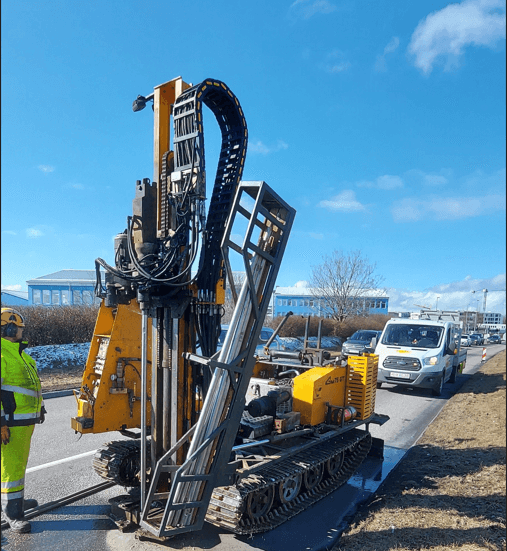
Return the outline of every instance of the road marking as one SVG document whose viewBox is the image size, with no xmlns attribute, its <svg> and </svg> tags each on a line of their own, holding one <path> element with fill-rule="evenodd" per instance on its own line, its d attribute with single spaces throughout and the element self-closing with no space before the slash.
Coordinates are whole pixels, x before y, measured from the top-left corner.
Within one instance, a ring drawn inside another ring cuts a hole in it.
<svg viewBox="0 0 507 551">
<path fill-rule="evenodd" d="M 84 453 L 66 458 L 30 468 L 26 470 L 26 473 L 34 472 L 35 471 L 40 470 L 58 465 L 63 463 L 73 461 L 85 457 L 95 454 L 97 450 L 93 450 Z"/>
</svg>

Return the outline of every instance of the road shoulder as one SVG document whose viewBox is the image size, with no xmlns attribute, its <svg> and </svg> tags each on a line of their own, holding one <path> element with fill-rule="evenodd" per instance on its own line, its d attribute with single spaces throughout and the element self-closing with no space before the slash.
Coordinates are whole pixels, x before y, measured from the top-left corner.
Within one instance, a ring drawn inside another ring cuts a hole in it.
<svg viewBox="0 0 507 551">
<path fill-rule="evenodd" d="M 505 550 L 506 440 L 506 391 L 505 386 L 506 354 L 505 349 L 483 365 L 445 406 L 417 443 L 388 477 L 369 505 L 361 510 L 334 550 L 339 551 L 362 551 L 369 549 L 378 551 L 423 549 L 442 550 L 454 549 L 473 550 Z"/>
</svg>

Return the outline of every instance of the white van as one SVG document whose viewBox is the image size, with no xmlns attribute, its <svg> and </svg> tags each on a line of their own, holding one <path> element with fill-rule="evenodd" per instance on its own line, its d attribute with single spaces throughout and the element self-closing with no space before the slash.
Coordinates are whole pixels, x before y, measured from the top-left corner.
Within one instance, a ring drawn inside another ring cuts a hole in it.
<svg viewBox="0 0 507 551">
<path fill-rule="evenodd" d="M 467 352 L 461 349 L 461 325 L 455 321 L 447 321 L 421 318 L 416 320 L 398 319 L 393 319 L 387 322 L 374 352 L 379 356 L 377 386 L 380 387 L 384 383 L 431 389 L 433 394 L 437 396 L 441 396 L 443 384 L 447 382 L 455 382 L 457 373 L 461 373 L 466 362 Z"/>
</svg>

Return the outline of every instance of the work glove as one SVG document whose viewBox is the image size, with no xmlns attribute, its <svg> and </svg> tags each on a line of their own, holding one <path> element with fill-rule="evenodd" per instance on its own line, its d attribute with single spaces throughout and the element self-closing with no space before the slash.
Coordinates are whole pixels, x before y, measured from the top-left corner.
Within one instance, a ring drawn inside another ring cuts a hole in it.
<svg viewBox="0 0 507 551">
<path fill-rule="evenodd" d="M 6 425 L 2 425 L 1 428 L 1 436 L 2 444 L 8 444 L 10 440 L 10 430 L 8 426 Z"/>
<path fill-rule="evenodd" d="M 45 408 L 43 404 L 41 410 L 40 414 L 39 423 L 40 424 L 44 423 L 45 419 L 45 414 L 47 413 Z"/>
</svg>

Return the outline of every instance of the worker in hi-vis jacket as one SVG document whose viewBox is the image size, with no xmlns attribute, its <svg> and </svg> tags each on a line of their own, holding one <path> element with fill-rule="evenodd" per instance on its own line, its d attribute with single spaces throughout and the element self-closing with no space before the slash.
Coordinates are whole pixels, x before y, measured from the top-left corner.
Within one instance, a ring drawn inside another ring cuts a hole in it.
<svg viewBox="0 0 507 551">
<path fill-rule="evenodd" d="M 1 465 L 1 499 L 2 521 L 7 521 L 13 531 L 24 533 L 31 531 L 30 523 L 24 519 L 24 511 L 37 506 L 36 500 L 24 500 L 24 482 L 34 425 L 44 422 L 46 412 L 43 404 L 40 380 L 37 371 L 35 362 L 24 350 L 28 344 L 22 340 L 25 325 L 23 317 L 16 311 L 11 308 L 1 308 L 1 438 L 2 442 Z"/>
</svg>

